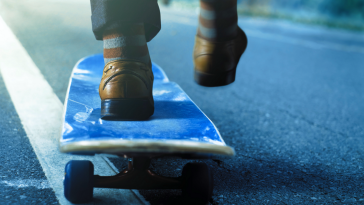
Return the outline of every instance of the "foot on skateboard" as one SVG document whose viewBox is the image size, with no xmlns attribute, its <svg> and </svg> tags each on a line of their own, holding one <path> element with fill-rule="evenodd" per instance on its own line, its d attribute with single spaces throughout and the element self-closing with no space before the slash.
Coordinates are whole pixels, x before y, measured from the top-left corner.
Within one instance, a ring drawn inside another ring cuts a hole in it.
<svg viewBox="0 0 364 205">
<path fill-rule="evenodd" d="M 117 61 L 112 61 L 106 64 L 104 69 L 103 74 L 99 88 L 99 94 L 101 98 L 101 119 L 118 120 L 144 120 L 149 118 L 154 112 L 154 103 L 152 94 L 153 80 L 153 74 L 151 69 L 151 65 L 147 65 L 141 62 L 134 61 L 116 60 Z"/>
<path fill-rule="evenodd" d="M 99 80 L 104 73 L 100 72 L 100 66 L 104 65 L 102 54 L 85 58 L 75 66 L 65 102 L 65 113 L 63 121 L 63 130 L 60 139 L 60 151 L 64 153 L 82 155 L 111 154 L 132 159 L 127 169 L 114 176 L 102 176 L 94 175 L 92 162 L 72 161 L 66 165 L 64 185 L 64 192 L 67 199 L 72 202 L 81 203 L 92 200 L 93 188 L 150 189 L 180 189 L 187 202 L 194 201 L 207 202 L 211 197 L 213 186 L 212 172 L 206 164 L 197 163 L 185 164 L 180 177 L 166 177 L 155 174 L 149 168 L 151 159 L 166 157 L 180 157 L 186 159 L 205 159 L 215 155 L 233 156 L 235 152 L 232 148 L 226 145 L 215 125 L 211 121 L 176 83 L 170 82 L 162 69 L 155 64 L 151 65 L 154 78 L 153 95 L 155 102 L 155 108 L 154 113 L 150 120 L 140 121 L 118 121 L 101 119 L 102 115 L 101 102 L 97 88 L 99 84 Z M 108 75 L 121 72 L 117 66 L 109 70 Z M 132 64 L 135 66 L 144 64 Z"/>
</svg>

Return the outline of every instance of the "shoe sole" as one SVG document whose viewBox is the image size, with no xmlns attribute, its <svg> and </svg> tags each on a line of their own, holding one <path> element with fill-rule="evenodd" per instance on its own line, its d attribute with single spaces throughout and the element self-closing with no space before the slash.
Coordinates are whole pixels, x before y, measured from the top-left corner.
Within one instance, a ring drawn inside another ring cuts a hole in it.
<svg viewBox="0 0 364 205">
<path fill-rule="evenodd" d="M 229 71 L 222 73 L 216 74 L 212 74 L 200 72 L 195 68 L 194 69 L 194 78 L 196 82 L 200 85 L 208 87 L 224 86 L 232 83 L 235 81 L 235 77 L 236 71 L 237 66 L 235 66 L 235 68 Z M 239 32 L 242 38 L 243 43 L 244 47 L 241 51 L 240 55 L 237 59 L 239 60 L 235 63 L 237 64 L 245 51 L 247 46 L 247 37 L 244 31 L 239 28 Z"/>
<path fill-rule="evenodd" d="M 145 120 L 149 118 L 154 112 L 154 106 L 148 98 L 137 98 L 135 99 L 110 99 L 102 100 L 101 105 L 101 118 L 105 120 Z"/>
<path fill-rule="evenodd" d="M 223 73 L 217 74 L 210 74 L 197 71 L 195 67 L 194 76 L 194 78 L 197 84 L 208 87 L 222 86 L 230 84 L 234 82 L 235 80 L 236 69 L 231 70 Z"/>
</svg>

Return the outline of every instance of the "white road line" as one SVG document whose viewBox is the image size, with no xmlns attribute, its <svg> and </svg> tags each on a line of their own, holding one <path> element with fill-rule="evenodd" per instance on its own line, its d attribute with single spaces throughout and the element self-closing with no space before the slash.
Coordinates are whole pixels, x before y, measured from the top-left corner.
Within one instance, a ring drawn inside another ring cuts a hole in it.
<svg viewBox="0 0 364 205">
<path fill-rule="evenodd" d="M 114 172 L 115 174 L 119 173 L 119 171 L 115 166 L 107 157 L 103 156 L 102 157 Z"/>
<path fill-rule="evenodd" d="M 260 38 L 262 39 L 275 41 L 279 41 L 284 43 L 288 43 L 314 49 L 329 49 L 348 52 L 353 52 L 364 53 L 364 49 L 362 47 L 358 46 L 350 46 L 341 44 L 326 42 L 319 42 L 321 43 L 310 41 L 304 40 L 297 38 L 282 35 L 270 33 L 269 34 L 262 32 L 258 30 L 248 29 L 244 29 L 248 37 Z"/>
<path fill-rule="evenodd" d="M 347 52 L 351 52 L 364 53 L 364 49 L 362 46 L 348 45 L 336 43 L 328 42 L 316 42 L 288 36 L 279 34 L 269 33 L 263 32 L 258 29 L 244 29 L 248 37 L 265 39 L 266 40 L 277 41 L 301 46 L 313 49 L 328 49 L 342 51 Z M 187 25 L 198 27 L 198 22 L 197 15 L 182 12 L 170 13 L 174 10 L 163 9 L 162 7 L 161 12 L 162 21 L 171 22 Z M 245 23 L 252 25 L 252 23 L 245 21 L 241 22 L 237 23 L 243 28 Z"/>
<path fill-rule="evenodd" d="M 6 86 L 19 117 L 32 146 L 44 171 L 50 185 L 54 190 L 60 204 L 71 204 L 64 198 L 63 191 L 63 186 L 64 166 L 69 160 L 76 159 L 87 159 L 92 161 L 95 166 L 95 174 L 102 175 L 113 175 L 115 172 L 110 168 L 105 160 L 100 157 L 86 157 L 74 156 L 60 153 L 58 147 L 58 142 L 60 134 L 63 109 L 63 105 L 55 94 L 50 86 L 16 37 L 0 16 L 0 70 Z M 94 200 L 93 204 L 142 204 L 143 200 L 138 199 L 132 190 L 106 189 L 94 189 L 94 198 L 98 198 L 98 200 Z"/>
<path fill-rule="evenodd" d="M 16 187 L 18 188 L 33 187 L 37 189 L 47 189 L 51 188 L 48 181 L 46 180 L 25 179 L 23 179 L 25 180 L 19 179 L 21 180 L 8 180 L 0 181 L 0 183 L 4 184 L 7 186 Z"/>
</svg>

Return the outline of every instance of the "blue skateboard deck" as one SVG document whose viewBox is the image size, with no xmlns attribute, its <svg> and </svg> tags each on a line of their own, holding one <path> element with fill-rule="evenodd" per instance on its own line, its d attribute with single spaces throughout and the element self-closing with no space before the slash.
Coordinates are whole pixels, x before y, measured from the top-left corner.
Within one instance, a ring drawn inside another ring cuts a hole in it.
<svg viewBox="0 0 364 205">
<path fill-rule="evenodd" d="M 104 66 L 103 56 L 100 54 L 87 57 L 79 61 L 74 68 L 70 81 L 67 96 L 65 100 L 64 109 L 63 127 L 60 142 L 60 151 L 65 153 L 82 154 L 91 154 L 104 153 L 122 155 L 144 155 L 149 156 L 155 154 L 180 155 L 178 154 L 207 155 L 212 154 L 232 156 L 235 154 L 234 150 L 230 147 L 226 145 L 215 125 L 211 121 L 196 105 L 176 83 L 170 82 L 162 69 L 154 63 L 152 67 L 154 76 L 153 95 L 155 103 L 155 110 L 153 116 L 145 121 L 115 121 L 101 120 L 100 115 L 101 100 L 99 96 L 98 89 Z"/>
</svg>

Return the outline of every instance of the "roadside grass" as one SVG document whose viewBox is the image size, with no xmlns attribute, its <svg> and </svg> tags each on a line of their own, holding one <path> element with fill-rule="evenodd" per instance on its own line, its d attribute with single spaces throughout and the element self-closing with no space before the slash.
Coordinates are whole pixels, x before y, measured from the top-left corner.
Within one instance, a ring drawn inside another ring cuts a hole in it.
<svg viewBox="0 0 364 205">
<path fill-rule="evenodd" d="M 282 19 L 300 23 L 315 25 L 326 26 L 326 27 L 344 29 L 356 31 L 364 31 L 364 22 L 353 21 L 350 19 L 331 18 L 319 17 L 320 16 L 314 17 L 304 17 L 287 14 L 286 14 L 282 12 L 276 12 L 268 11 L 264 9 L 240 9 L 242 8 L 238 9 L 238 13 L 240 16 L 259 17 L 275 19 Z"/>
</svg>

